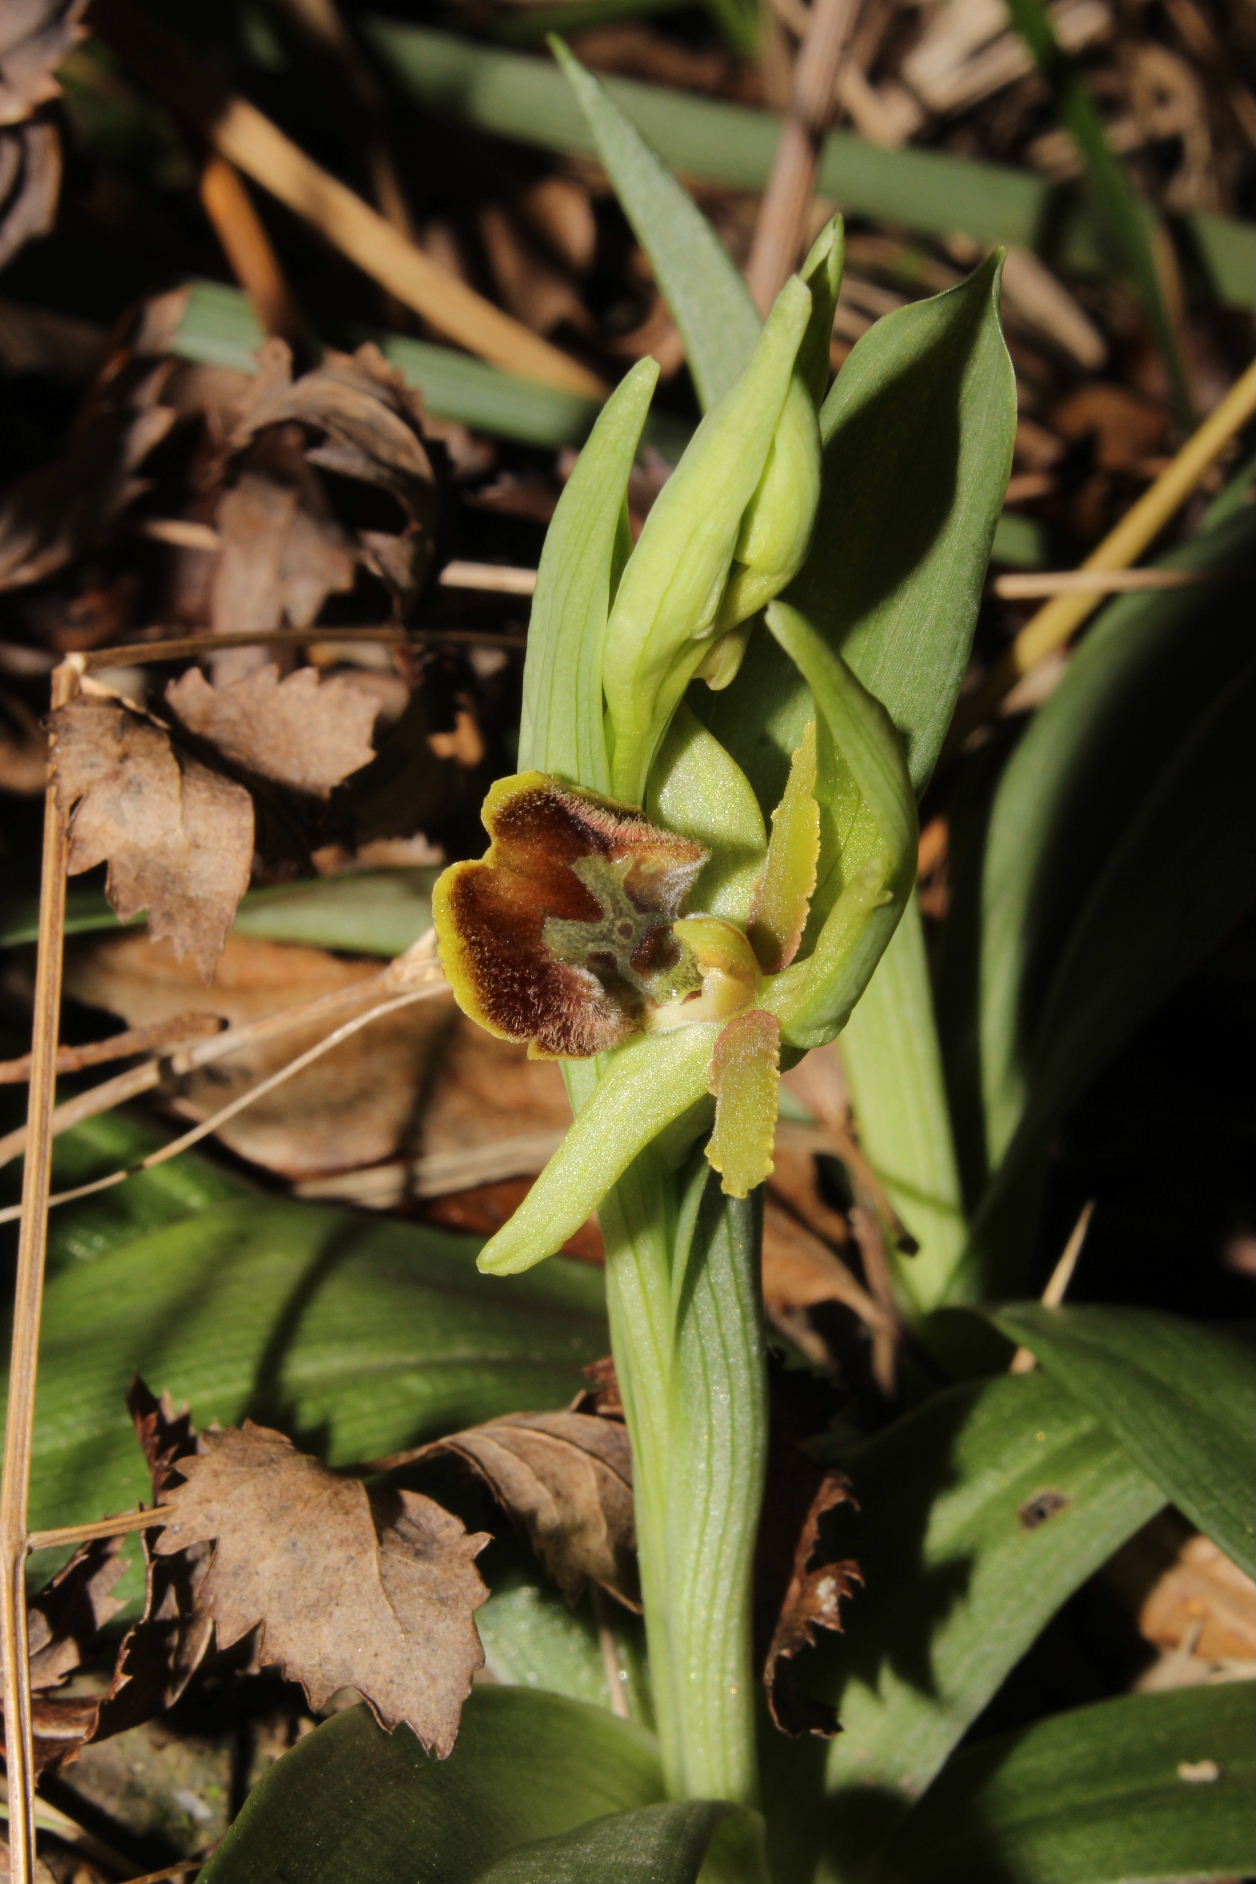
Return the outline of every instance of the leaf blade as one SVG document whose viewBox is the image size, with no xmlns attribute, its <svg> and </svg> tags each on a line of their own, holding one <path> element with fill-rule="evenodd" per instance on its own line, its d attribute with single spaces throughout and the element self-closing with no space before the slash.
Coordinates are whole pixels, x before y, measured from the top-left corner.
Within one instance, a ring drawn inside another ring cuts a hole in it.
<svg viewBox="0 0 1256 1884">
<path fill-rule="evenodd" d="M 1142 1468 L 1183 1512 L 1249 1574 L 1256 1565 L 1256 1528 L 1250 1510 L 1250 1487 L 1256 1472 L 1256 1368 L 1241 1343 L 1213 1329 L 1156 1311 L 1084 1305 L 1053 1308 L 1030 1302 L 990 1311 L 990 1318 L 1006 1336 L 1032 1349 L 1046 1368 L 1108 1427 Z"/>
</svg>

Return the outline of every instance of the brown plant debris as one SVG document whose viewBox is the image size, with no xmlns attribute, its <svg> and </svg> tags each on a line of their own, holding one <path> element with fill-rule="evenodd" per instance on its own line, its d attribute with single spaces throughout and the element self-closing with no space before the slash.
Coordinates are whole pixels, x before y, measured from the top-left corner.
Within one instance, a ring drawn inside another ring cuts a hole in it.
<svg viewBox="0 0 1256 1884">
<path fill-rule="evenodd" d="M 768 1651 L 764 1674 L 769 1710 L 776 1727 L 792 1737 L 810 1734 L 829 1739 L 840 1729 L 834 1708 L 798 1692 L 792 1662 L 803 1648 L 813 1645 L 819 1630 L 841 1631 L 840 1604 L 863 1580 L 857 1565 L 850 1559 L 813 1566 L 825 1514 L 844 1502 L 854 1502 L 849 1483 L 839 1471 L 826 1472 L 812 1500 L 794 1555 L 793 1570 Z"/>
<path fill-rule="evenodd" d="M 423 1450 L 421 1458 L 449 1451 L 464 1460 L 485 1480 L 496 1499 L 521 1524 L 567 1601 L 575 1601 L 590 1578 L 627 1605 L 636 1609 L 631 1449 L 627 1429 L 616 1421 L 574 1411 L 509 1415 L 446 1437 Z"/>
<path fill-rule="evenodd" d="M 56 98 L 60 89 L 52 73 L 84 34 L 82 19 L 88 0 L 8 0 L 0 13 L 0 123 L 10 124 L 30 115 L 37 107 Z"/>
<path fill-rule="evenodd" d="M 126 1566 L 120 1554 L 121 1539 L 93 1540 L 78 1550 L 57 1575 L 30 1603 L 28 1625 L 31 1674 L 33 1745 L 36 1772 L 74 1757 L 83 1743 L 95 1733 L 102 1697 L 58 1692 L 87 1662 L 103 1628 L 123 1607 L 111 1594 Z"/>
<path fill-rule="evenodd" d="M 426 1748 L 445 1758 L 453 1748 L 463 1704 L 484 1657 L 472 1616 L 488 1594 L 473 1562 L 489 1536 L 467 1533 L 459 1521 L 431 1500 L 410 1491 L 369 1493 L 359 1481 L 337 1476 L 278 1432 L 248 1423 L 243 1429 L 205 1434 L 206 1454 L 181 1462 L 185 1480 L 165 1497 L 176 1508 L 154 1548 L 162 1556 L 211 1541 L 216 1548 L 198 1589 L 197 1604 L 214 1622 L 220 1646 L 227 1647 L 260 1626 L 259 1657 L 302 1685 L 312 1708 L 320 1708 L 341 1687 L 355 1687 L 386 1729 L 407 1723 Z"/>
<path fill-rule="evenodd" d="M 378 702 L 346 678 L 322 678 L 314 667 L 300 667 L 281 680 L 274 664 L 247 673 L 224 686 L 211 686 L 199 669 L 191 668 L 166 688 L 166 700 L 188 731 L 209 741 L 237 766 L 288 787 L 325 799 L 336 785 L 374 758 L 371 736 Z"/>
<path fill-rule="evenodd" d="M 210 980 L 250 874 L 253 849 L 253 808 L 247 791 L 176 750 L 164 726 L 117 700 L 79 697 L 51 715 L 52 762 L 61 810 L 71 812 L 69 870 L 74 875 L 107 862 L 106 893 L 120 919 L 127 922 L 146 909 L 152 938 L 168 938 L 177 956 L 190 955 L 205 979 Z"/>
<path fill-rule="evenodd" d="M 374 346 L 364 346 L 353 356 L 331 352 L 320 367 L 293 380 L 290 351 L 282 341 L 272 340 L 259 353 L 259 373 L 227 446 L 241 457 L 241 471 L 293 487 L 291 514 L 283 517 L 272 494 L 270 529 L 285 534 L 298 528 L 298 503 L 304 514 L 303 535 L 308 539 L 322 529 L 325 591 L 349 586 L 351 571 L 335 559 L 348 553 L 382 581 L 402 610 L 415 598 L 431 567 L 438 498 L 436 471 L 422 427 L 420 401 Z M 309 465 L 373 489 L 383 501 L 375 515 L 351 529 L 332 522 L 331 505 L 321 485 L 310 485 Z M 291 554 L 282 557 L 286 578 L 280 603 L 294 626 L 309 625 L 322 603 L 308 572 L 313 540 L 298 544 L 294 535 Z M 246 488 L 239 479 L 220 510 L 219 527 L 226 541 L 215 584 L 214 621 L 218 628 L 239 628 L 240 621 L 227 618 L 225 603 L 235 537 L 248 529 L 250 519 L 229 509 Z M 245 557 L 249 545 L 241 540 L 233 553 Z M 299 581 L 307 585 L 304 597 L 293 589 Z M 255 513 L 263 493 L 253 491 Z M 253 526 L 264 536 L 265 521 Z"/>
<path fill-rule="evenodd" d="M 100 1724 L 92 1738 L 101 1739 L 136 1726 L 171 1707 L 180 1697 L 208 1652 L 213 1624 L 196 1606 L 196 1588 L 207 1567 L 211 1553 L 209 1544 L 191 1546 L 169 1558 L 156 1554 L 153 1531 L 141 1535 L 146 1565 L 146 1591 L 142 1614 L 122 1643 L 111 1690 L 102 1707 Z M 157 1399 L 137 1377 L 126 1399 L 151 1475 L 153 1505 L 163 1504 L 188 1459 L 197 1455 L 204 1445 L 187 1411 L 176 1415 L 168 1393 Z"/>
<path fill-rule="evenodd" d="M 12 483 L 0 507 L 0 591 L 38 583 L 105 540 L 119 515 L 149 487 L 139 473 L 142 463 L 173 427 L 177 413 L 161 401 L 171 371 L 170 362 L 156 362 L 123 348 L 111 356 L 90 391 L 59 456 Z M 7 146 L 0 144 L 0 219 L 6 215 Z M 0 226 L 0 264 L 5 236 Z M 47 128 L 35 123 L 27 131 Z"/>
</svg>

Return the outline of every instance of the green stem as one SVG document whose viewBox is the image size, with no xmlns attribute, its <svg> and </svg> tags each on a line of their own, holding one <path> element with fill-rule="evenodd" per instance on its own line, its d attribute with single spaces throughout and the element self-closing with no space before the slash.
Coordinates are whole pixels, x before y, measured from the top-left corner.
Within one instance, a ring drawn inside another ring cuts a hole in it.
<svg viewBox="0 0 1256 1884">
<path fill-rule="evenodd" d="M 634 1452 L 638 1544 L 657 1729 L 667 1789 L 676 1798 L 714 1798 L 754 1807 L 758 1789 L 751 1627 L 752 1567 L 766 1461 L 766 1388 L 759 1294 L 760 1229 L 754 1205 L 722 1197 L 700 1157 L 678 1174 L 651 1150 L 640 1157 L 602 1207 L 612 1341 Z M 766 1877 L 761 1853 L 742 1849 L 735 1860 L 714 1853 L 708 1875 L 755 1884 Z"/>
</svg>

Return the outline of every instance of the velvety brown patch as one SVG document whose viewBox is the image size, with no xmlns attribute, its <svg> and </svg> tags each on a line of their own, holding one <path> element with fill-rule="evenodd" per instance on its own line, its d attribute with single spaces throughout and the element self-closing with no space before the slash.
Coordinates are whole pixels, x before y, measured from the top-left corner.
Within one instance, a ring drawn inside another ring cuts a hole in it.
<svg viewBox="0 0 1256 1884">
<path fill-rule="evenodd" d="M 637 1030 L 652 984 L 681 957 L 669 932 L 708 853 L 696 842 L 660 830 L 634 811 L 534 772 L 497 782 L 485 803 L 484 822 L 493 842 L 483 860 L 455 865 L 438 881 L 433 909 L 445 971 L 464 1010 L 495 1034 L 529 1043 L 532 1053 L 548 1057 L 585 1057 L 614 1046 Z"/>
</svg>

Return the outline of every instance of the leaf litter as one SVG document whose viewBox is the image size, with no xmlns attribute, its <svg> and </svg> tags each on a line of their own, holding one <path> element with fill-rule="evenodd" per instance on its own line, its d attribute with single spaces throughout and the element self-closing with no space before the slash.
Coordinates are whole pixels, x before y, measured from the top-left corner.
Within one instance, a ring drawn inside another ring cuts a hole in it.
<svg viewBox="0 0 1256 1884">
<path fill-rule="evenodd" d="M 159 1557 L 212 1543 L 214 1552 L 197 1587 L 197 1606 L 213 1620 L 219 1645 L 226 1648 L 258 1628 L 258 1657 L 302 1685 L 312 1708 L 321 1708 L 343 1687 L 355 1687 L 384 1728 L 408 1725 L 426 1748 L 445 1758 L 452 1750 L 464 1701 L 484 1656 L 472 1618 L 489 1594 L 472 1561 L 489 1540 L 486 1533 L 469 1534 L 456 1517 L 415 1491 L 369 1491 L 360 1481 L 333 1473 L 278 1432 L 248 1422 L 242 1429 L 204 1434 L 205 1452 L 180 1462 L 184 1481 L 165 1493 L 169 1516 L 153 1548 Z"/>
</svg>

